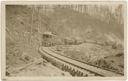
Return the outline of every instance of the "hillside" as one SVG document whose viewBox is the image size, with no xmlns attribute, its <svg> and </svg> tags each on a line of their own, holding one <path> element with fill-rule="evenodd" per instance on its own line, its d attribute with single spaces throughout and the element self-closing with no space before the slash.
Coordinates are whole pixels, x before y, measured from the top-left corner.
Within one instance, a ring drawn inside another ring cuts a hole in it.
<svg viewBox="0 0 128 81">
<path fill-rule="evenodd" d="M 123 51 L 124 31 L 123 24 L 118 22 L 118 19 L 120 22 L 120 18 L 117 17 L 117 21 L 115 17 L 111 11 L 102 6 L 105 11 L 110 15 L 111 15 L 110 19 L 107 19 L 108 15 L 104 15 L 107 14 L 102 12 L 102 13 L 105 17 L 106 18 L 102 18 L 100 15 L 95 16 L 91 14 L 88 13 L 92 11 L 85 12 L 87 11 L 83 12 L 79 11 L 79 6 L 77 10 L 72 9 L 76 6 L 73 7 L 73 8 L 61 6 L 43 7 L 45 6 L 36 6 L 30 5 L 32 6 L 20 5 L 10 5 L 6 6 L 6 46 L 7 62 L 6 60 L 7 66 L 7 72 L 11 68 L 15 67 L 18 68 L 32 62 L 32 63 L 36 60 L 41 58 L 40 54 L 38 52 L 38 48 L 43 45 L 42 44 L 43 39 L 42 38 L 43 33 L 48 32 L 52 32 L 55 36 L 56 34 L 56 40 L 60 39 L 61 41 L 60 46 L 64 47 L 70 45 L 67 48 L 71 47 L 71 50 L 67 50 L 63 49 L 64 52 L 73 58 L 77 58 L 75 57 L 78 56 L 85 55 L 84 60 L 86 56 L 87 53 L 87 56 L 93 54 L 91 55 L 93 56 L 88 58 L 93 59 L 95 58 L 91 58 L 94 56 L 100 60 L 99 54 L 100 55 L 107 59 L 104 60 L 118 59 L 114 61 L 114 62 L 118 61 L 120 58 L 121 63 L 118 62 L 117 65 L 120 64 L 121 70 L 119 70 L 119 72 L 123 70 Z M 60 76 L 64 73 L 59 70 L 56 69 L 53 73 L 60 72 Z M 48 68 L 53 69 L 51 68 L 55 68 L 54 66 L 50 65 L 51 66 L 48 65 Z M 79 55 L 77 55 L 76 49 L 80 50 L 80 51 Z M 77 44 L 77 40 L 82 41 L 80 44 L 81 45 Z M 98 61 L 92 60 L 94 61 L 89 61 L 94 63 L 94 64 Z M 121 56 L 117 57 L 119 56 L 115 54 L 118 54 L 121 53 Z M 100 14 L 97 10 L 94 14 L 98 13 Z M 12 71 L 12 75 L 15 75 L 15 71 L 14 74 Z M 54 38 L 51 42 L 55 41 Z M 85 50 L 88 52 L 85 54 Z M 65 75 L 70 75 L 66 73 L 65 73 Z M 71 55 L 74 54 L 74 57 Z M 37 65 L 37 69 L 39 68 Z M 59 45 L 54 44 L 57 46 Z M 43 61 L 45 61 L 44 58 Z M 48 75 L 50 74 L 45 74 Z"/>
<path fill-rule="evenodd" d="M 38 25 L 37 22 L 34 22 L 33 25 L 34 26 L 30 31 L 32 21 L 31 16 L 32 10 L 26 7 L 22 6 L 7 6 L 6 9 L 6 29 L 6 64 L 6 75 L 9 76 L 71 76 L 69 73 L 62 71 L 57 68 L 49 63 L 44 59 L 43 60 L 38 52 L 38 47 L 40 46 L 41 40 L 41 35 L 43 34 L 37 33 L 37 29 L 36 26 Z M 53 70 L 54 68 L 54 72 Z"/>
</svg>

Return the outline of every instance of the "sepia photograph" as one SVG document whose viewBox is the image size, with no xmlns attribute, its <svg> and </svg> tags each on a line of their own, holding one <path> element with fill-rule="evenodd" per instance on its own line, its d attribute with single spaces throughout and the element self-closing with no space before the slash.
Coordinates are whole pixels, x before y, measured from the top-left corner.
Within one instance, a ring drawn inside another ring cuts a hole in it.
<svg viewBox="0 0 128 81">
<path fill-rule="evenodd" d="M 83 77 L 85 78 L 90 77 L 94 77 L 98 78 L 103 77 L 125 77 L 125 54 L 124 50 L 125 46 L 125 17 L 125 3 L 119 2 L 112 2 L 112 4 L 105 2 L 102 3 L 98 2 L 93 4 L 95 2 L 90 2 L 91 4 L 85 4 L 88 2 L 82 2 L 72 3 L 74 2 L 59 4 L 49 4 L 50 2 L 44 4 L 39 2 L 40 4 L 11 4 L 4 4 L 5 13 L 3 18 L 5 18 L 4 20 L 5 42 L 4 46 L 5 54 L 4 53 L 5 58 L 4 63 L 5 67 L 5 76 L 8 77 L 63 77 L 79 77 L 77 78 Z"/>
</svg>

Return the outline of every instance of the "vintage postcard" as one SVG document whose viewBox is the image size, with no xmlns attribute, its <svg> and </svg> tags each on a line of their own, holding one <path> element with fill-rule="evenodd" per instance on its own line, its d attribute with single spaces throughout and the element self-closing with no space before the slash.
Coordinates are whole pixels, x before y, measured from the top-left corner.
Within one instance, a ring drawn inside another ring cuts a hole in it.
<svg viewBox="0 0 128 81">
<path fill-rule="evenodd" d="M 86 1 L 29 1 L 25 2 L 19 1 L 11 1 L 9 2 L 2 2 L 2 78 L 5 80 L 31 80 L 66 79 L 80 80 L 93 79 L 114 79 L 118 80 L 126 78 L 126 37 L 126 2 L 120 1 L 116 2 L 108 1 L 103 2 L 97 1 L 92 2 Z"/>
</svg>

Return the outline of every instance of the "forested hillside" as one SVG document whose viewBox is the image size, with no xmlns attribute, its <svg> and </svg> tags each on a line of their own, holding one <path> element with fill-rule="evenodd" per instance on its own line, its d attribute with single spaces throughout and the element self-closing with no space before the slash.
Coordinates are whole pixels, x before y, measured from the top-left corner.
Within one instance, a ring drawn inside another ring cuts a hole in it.
<svg viewBox="0 0 128 81">
<path fill-rule="evenodd" d="M 29 59 L 41 58 L 39 53 L 38 55 L 38 49 L 42 44 L 42 34 L 45 32 L 51 32 L 56 35 L 59 39 L 64 40 L 62 39 L 68 38 L 74 40 L 75 38 L 79 38 L 84 43 L 92 41 L 94 41 L 94 43 L 99 43 L 105 45 L 109 45 L 113 47 L 114 49 L 116 48 L 121 49 L 121 54 L 123 52 L 124 30 L 123 15 L 122 10 L 123 12 L 123 6 L 121 5 L 112 6 L 106 5 L 78 5 L 50 5 L 52 6 L 46 5 L 39 5 L 37 6 L 33 5 L 27 6 L 29 5 L 7 5 L 6 8 L 6 44 L 7 50 L 6 48 L 7 58 L 7 68 L 16 66 L 20 66 L 20 64 L 25 64 L 30 61 L 32 61 Z"/>
</svg>

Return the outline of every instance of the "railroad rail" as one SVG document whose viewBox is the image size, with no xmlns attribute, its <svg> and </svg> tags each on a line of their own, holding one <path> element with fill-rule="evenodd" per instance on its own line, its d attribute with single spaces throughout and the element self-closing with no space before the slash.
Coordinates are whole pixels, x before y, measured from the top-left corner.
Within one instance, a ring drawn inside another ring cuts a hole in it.
<svg viewBox="0 0 128 81">
<path fill-rule="evenodd" d="M 69 58 L 60 54 L 58 54 L 50 49 L 48 48 L 50 47 L 41 47 L 40 46 L 39 51 L 41 54 L 42 58 L 43 58 L 50 62 L 57 67 L 63 70 L 68 72 L 73 76 L 82 76 L 86 77 L 90 76 L 88 77 L 93 76 L 98 76 L 107 77 L 118 76 L 122 76 L 122 74 L 120 74 L 110 71 L 106 70 L 93 66 L 90 65 L 76 60 Z"/>
</svg>

